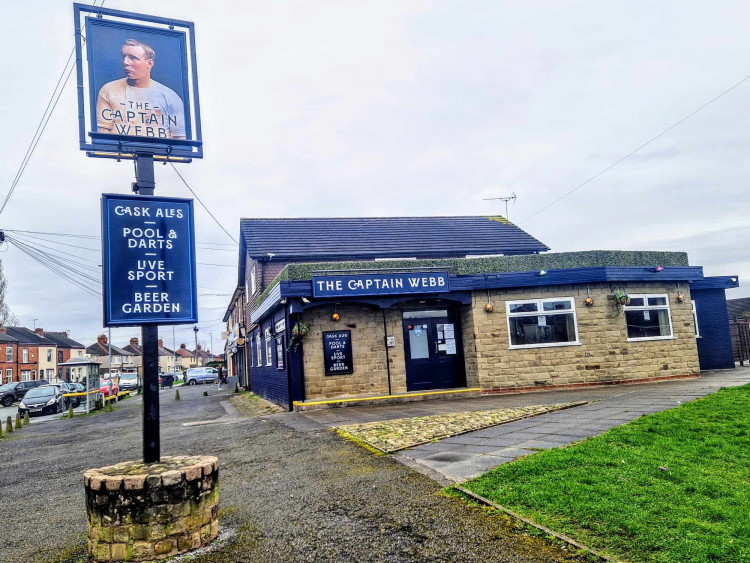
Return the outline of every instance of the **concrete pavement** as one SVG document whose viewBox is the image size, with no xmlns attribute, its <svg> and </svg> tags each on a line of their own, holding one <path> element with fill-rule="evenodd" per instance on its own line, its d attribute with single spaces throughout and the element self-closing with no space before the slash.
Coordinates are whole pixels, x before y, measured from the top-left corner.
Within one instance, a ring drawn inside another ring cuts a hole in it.
<svg viewBox="0 0 750 563">
<path fill-rule="evenodd" d="M 704 372 L 701 378 L 645 384 L 617 385 L 603 387 L 482 397 L 454 400 L 441 400 L 372 407 L 352 407 L 299 413 L 307 419 L 309 430 L 318 425 L 330 427 L 391 419 L 470 411 L 578 401 L 590 401 L 585 405 L 475 431 L 405 450 L 394 455 L 397 460 L 443 484 L 459 482 L 478 476 L 493 468 L 539 450 L 558 447 L 595 435 L 644 415 L 665 410 L 714 392 L 723 387 L 737 386 L 750 383 L 750 367 L 741 367 L 734 370 Z"/>
</svg>

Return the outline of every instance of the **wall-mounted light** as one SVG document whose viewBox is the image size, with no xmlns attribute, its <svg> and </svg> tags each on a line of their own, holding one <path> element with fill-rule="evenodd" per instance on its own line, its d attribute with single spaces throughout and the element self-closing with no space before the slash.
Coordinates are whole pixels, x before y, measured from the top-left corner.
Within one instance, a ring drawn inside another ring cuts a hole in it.
<svg viewBox="0 0 750 563">
<path fill-rule="evenodd" d="M 733 283 L 736 283 L 737 282 L 737 278 L 736 277 L 732 277 L 731 279 L 730 277 L 730 281 Z"/>
<path fill-rule="evenodd" d="M 547 275 L 547 271 L 545 270 L 540 270 L 538 275 L 541 276 Z"/>
<path fill-rule="evenodd" d="M 664 267 L 660 265 L 657 265 L 653 270 L 653 272 L 660 272 L 664 270 Z"/>
<path fill-rule="evenodd" d="M 309 304 L 310 302 L 307 298 L 303 297 L 301 299 L 303 303 Z"/>
<path fill-rule="evenodd" d="M 335 322 L 338 322 L 340 319 L 340 315 L 336 312 L 334 312 L 331 316 L 331 320 Z"/>
</svg>

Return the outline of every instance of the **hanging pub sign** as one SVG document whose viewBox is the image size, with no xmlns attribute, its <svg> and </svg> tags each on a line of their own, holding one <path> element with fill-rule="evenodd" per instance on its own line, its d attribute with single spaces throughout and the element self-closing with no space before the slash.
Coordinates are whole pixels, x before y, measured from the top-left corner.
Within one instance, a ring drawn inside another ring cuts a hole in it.
<svg viewBox="0 0 750 563">
<path fill-rule="evenodd" d="M 147 152 L 165 157 L 202 158 L 202 147 L 194 27 L 192 22 L 183 21 L 81 4 L 74 4 L 80 148 L 92 157 L 134 158 L 136 152 Z"/>
<path fill-rule="evenodd" d="M 169 325 L 197 322 L 197 298 L 193 203 L 191 199 L 111 194 L 102 194 L 102 217 L 103 283 L 104 326 L 131 326 L 149 324 Z"/>
<path fill-rule="evenodd" d="M 345 331 L 335 331 L 323 332 L 324 363 L 326 376 L 331 375 L 351 374 L 354 372 L 353 363 L 351 337 L 351 331 L 347 330 Z"/>
<path fill-rule="evenodd" d="M 385 273 L 312 276 L 313 297 L 339 297 L 373 295 L 389 295 L 423 293 L 441 293 L 450 291 L 448 272 L 414 272 L 410 273 Z"/>
</svg>

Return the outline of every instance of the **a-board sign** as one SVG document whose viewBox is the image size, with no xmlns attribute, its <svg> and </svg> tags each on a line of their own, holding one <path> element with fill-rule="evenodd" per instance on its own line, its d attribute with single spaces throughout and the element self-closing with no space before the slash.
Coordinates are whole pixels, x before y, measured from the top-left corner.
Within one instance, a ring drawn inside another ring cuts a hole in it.
<svg viewBox="0 0 750 563">
<path fill-rule="evenodd" d="M 80 147 L 93 157 L 108 153 L 127 158 L 140 151 L 172 157 L 202 158 L 202 147 L 194 24 L 191 22 L 82 4 L 74 4 Z"/>
<path fill-rule="evenodd" d="M 101 199 L 102 213 L 102 225 L 104 326 L 134 326 L 148 324 L 170 325 L 197 322 L 197 298 L 193 201 L 189 199 L 131 195 L 103 194 Z"/>
<path fill-rule="evenodd" d="M 450 291 L 448 272 L 410 272 L 404 273 L 343 274 L 339 275 L 324 275 L 312 277 L 313 297 L 337 297 L 375 295 L 391 295 L 425 293 L 438 293 Z"/>
<path fill-rule="evenodd" d="M 331 375 L 352 374 L 354 370 L 352 352 L 351 331 L 347 330 L 345 331 L 335 331 L 323 332 L 324 363 L 325 367 L 325 375 Z"/>
</svg>

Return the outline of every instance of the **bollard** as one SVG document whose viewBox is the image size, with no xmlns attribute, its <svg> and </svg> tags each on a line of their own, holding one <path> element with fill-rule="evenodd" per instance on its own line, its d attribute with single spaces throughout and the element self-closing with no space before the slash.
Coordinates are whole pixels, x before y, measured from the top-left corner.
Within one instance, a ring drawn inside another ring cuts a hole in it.
<svg viewBox="0 0 750 563">
<path fill-rule="evenodd" d="M 20 416 L 17 412 L 15 422 L 15 429 L 19 429 L 22 428 L 22 421 Z"/>
<path fill-rule="evenodd" d="M 208 396 L 208 391 L 203 391 L 203 396 L 206 397 Z"/>
<path fill-rule="evenodd" d="M 234 391 L 232 391 L 236 394 L 239 394 L 240 392 L 240 390 L 238 382 L 236 382 L 235 385 Z"/>
<path fill-rule="evenodd" d="M 23 421 L 23 425 L 26 426 L 30 424 L 30 421 L 29 414 L 27 411 L 24 415 Z"/>
<path fill-rule="evenodd" d="M 70 403 L 67 416 L 69 418 L 73 418 L 74 416 L 74 412 L 72 403 L 71 405 Z"/>
<path fill-rule="evenodd" d="M 179 389 L 176 389 L 175 396 L 174 400 L 176 401 L 180 401 L 181 400 L 180 398 Z"/>
<path fill-rule="evenodd" d="M 10 416 L 7 417 L 6 426 L 6 433 L 12 433 L 13 431 L 13 429 L 12 420 Z"/>
</svg>

